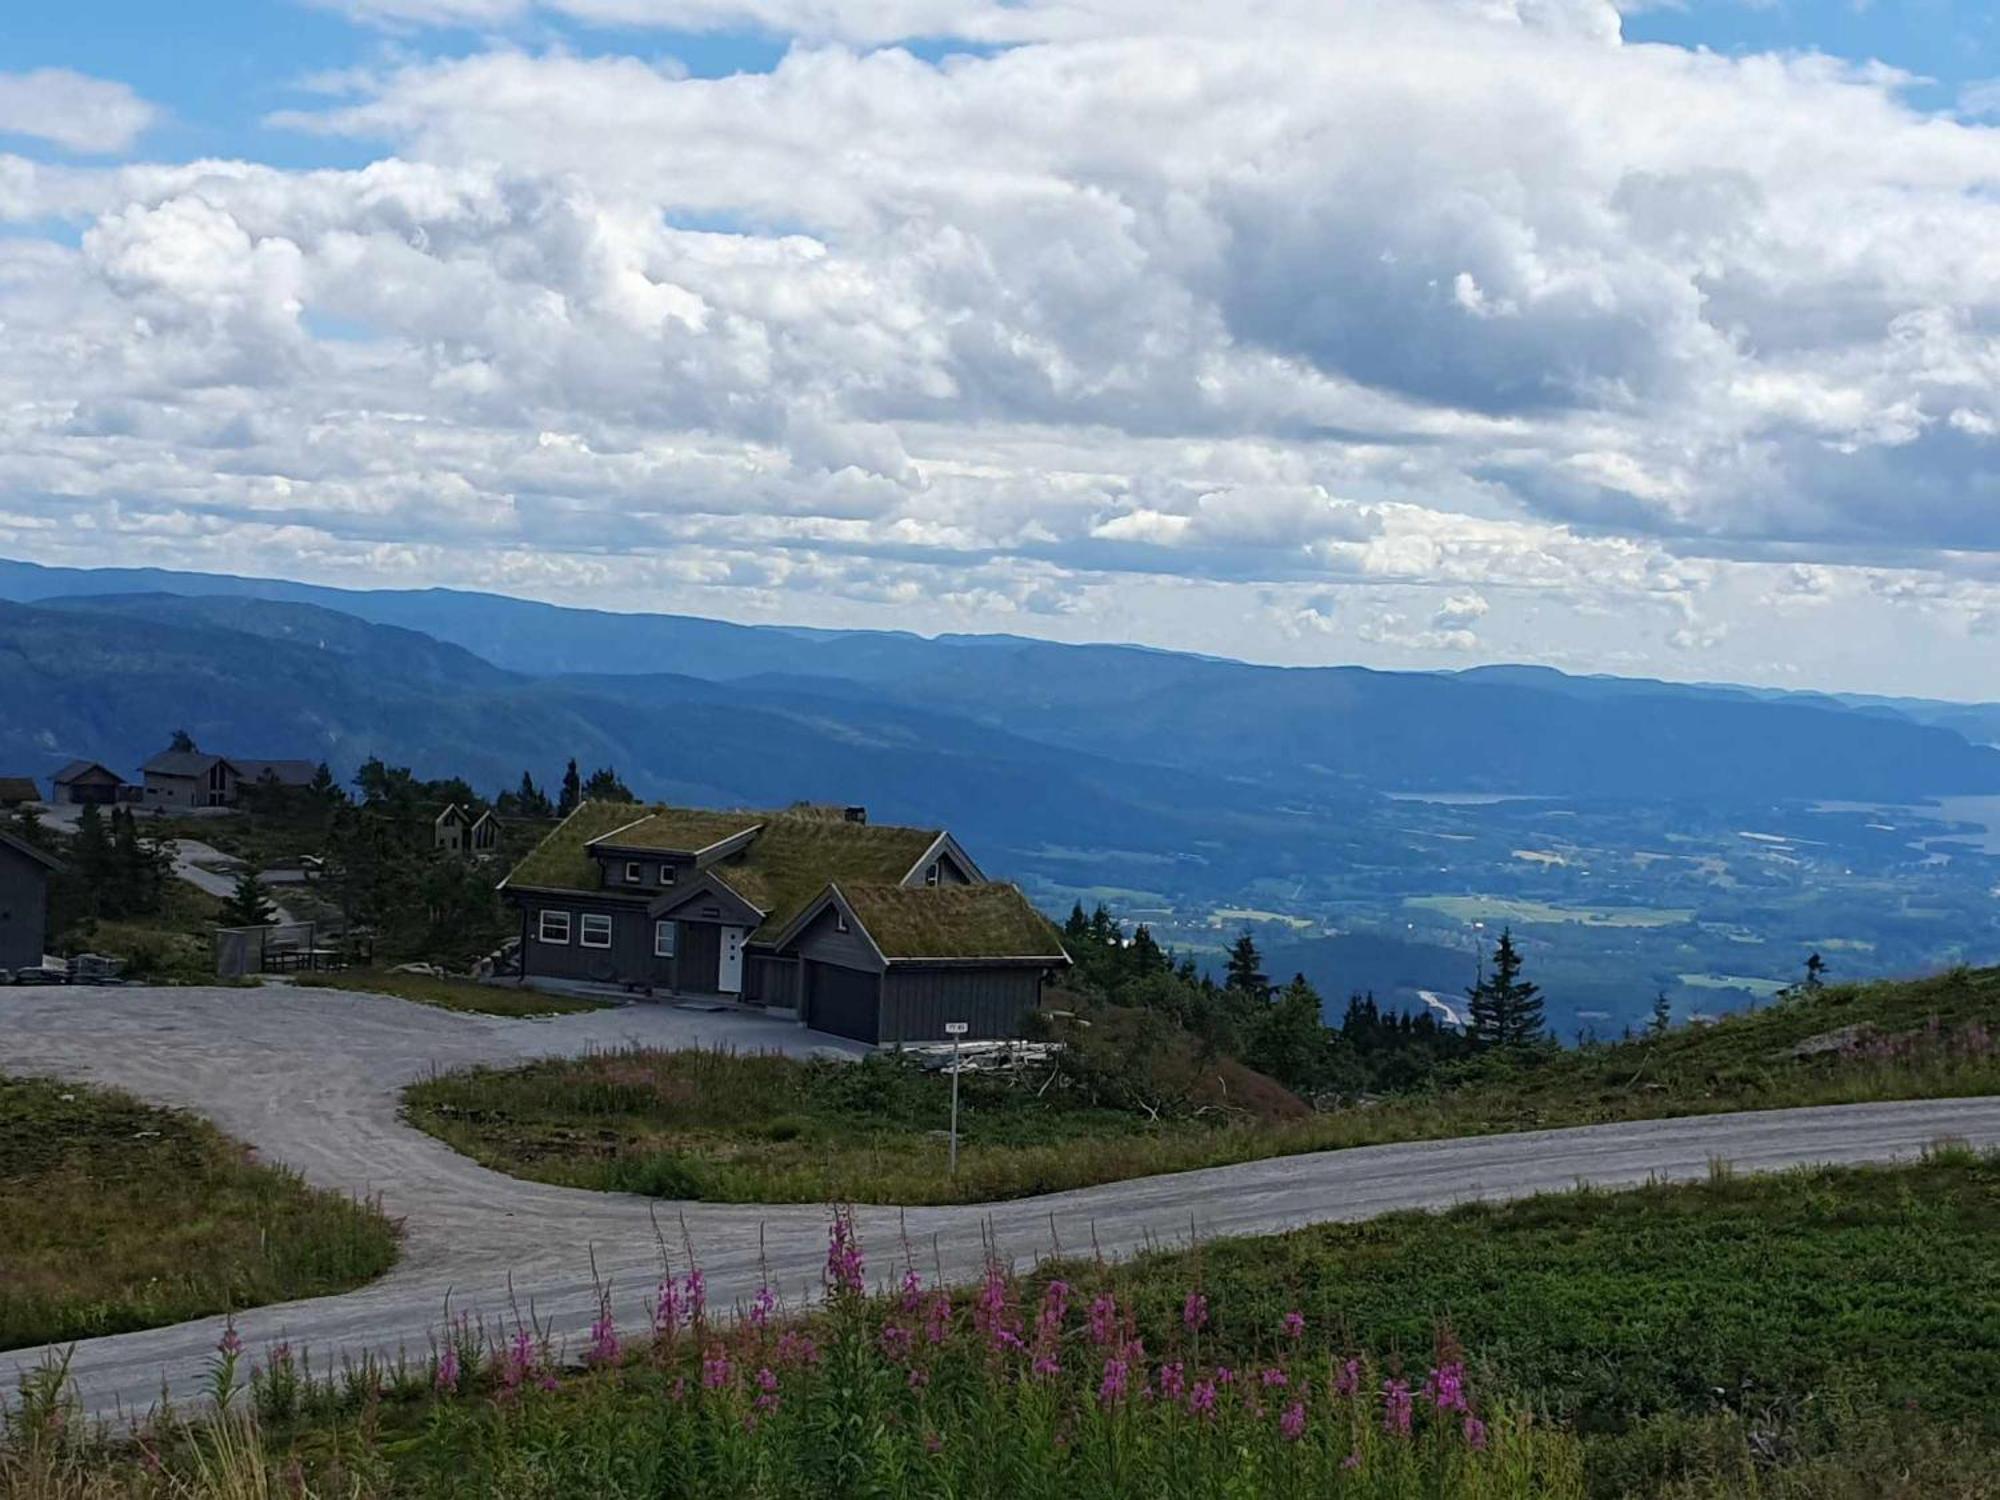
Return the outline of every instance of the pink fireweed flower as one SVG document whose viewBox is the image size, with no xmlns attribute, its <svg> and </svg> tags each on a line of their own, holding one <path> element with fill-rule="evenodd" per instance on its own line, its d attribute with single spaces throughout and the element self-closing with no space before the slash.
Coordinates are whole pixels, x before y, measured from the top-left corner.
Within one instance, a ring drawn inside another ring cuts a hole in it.
<svg viewBox="0 0 2000 1500">
<path fill-rule="evenodd" d="M 705 1310 L 705 1276 L 699 1267 L 693 1267 L 683 1281 L 683 1300 L 685 1315 L 690 1326 L 697 1326 L 703 1321 Z"/>
<path fill-rule="evenodd" d="M 1159 1372 L 1159 1385 L 1161 1393 L 1170 1399 L 1180 1399 L 1185 1388 L 1185 1377 L 1184 1366 L 1178 1362 L 1162 1365 Z"/>
<path fill-rule="evenodd" d="M 243 1341 L 231 1321 L 227 1325 L 216 1346 L 216 1351 L 226 1359 L 235 1359 L 242 1354 L 244 1347 Z"/>
<path fill-rule="evenodd" d="M 920 1274 L 911 1265 L 906 1271 L 901 1283 L 900 1298 L 902 1310 L 907 1313 L 915 1313 L 921 1304 L 923 1284 Z"/>
<path fill-rule="evenodd" d="M 1059 1280 L 1053 1280 L 1046 1286 L 1037 1319 L 1038 1330 L 1059 1332 L 1066 1317 L 1070 1290 L 1066 1282 Z"/>
<path fill-rule="evenodd" d="M 780 1364 L 801 1366 L 818 1364 L 821 1357 L 815 1341 L 808 1335 L 788 1329 L 780 1334 L 775 1353 Z"/>
<path fill-rule="evenodd" d="M 931 1297 L 925 1309 L 925 1331 L 928 1341 L 933 1344 L 943 1343 L 948 1336 L 952 1314 L 952 1302 L 948 1292 L 940 1290 Z"/>
<path fill-rule="evenodd" d="M 755 1381 L 759 1393 L 754 1403 L 755 1409 L 760 1412 L 774 1411 L 779 1406 L 779 1378 L 768 1366 L 757 1370 Z"/>
<path fill-rule="evenodd" d="M 1282 1387 L 1289 1385 L 1289 1379 L 1285 1371 L 1274 1367 L 1264 1369 L 1261 1373 L 1261 1383 L 1265 1388 Z"/>
<path fill-rule="evenodd" d="M 1484 1451 L 1487 1446 L 1488 1438 L 1486 1424 L 1475 1416 L 1468 1414 L 1464 1417 L 1462 1428 L 1463 1436 L 1467 1446 L 1475 1451 Z"/>
<path fill-rule="evenodd" d="M 1099 1295 L 1091 1303 L 1088 1314 L 1089 1335 L 1093 1343 L 1103 1345 L 1111 1342 L 1116 1330 L 1117 1316 L 1117 1305 L 1115 1295 L 1107 1292 Z"/>
<path fill-rule="evenodd" d="M 1335 1379 L 1333 1387 L 1335 1395 L 1343 1397 L 1352 1397 L 1358 1392 L 1360 1383 L 1360 1371 L 1359 1360 L 1349 1359 L 1344 1363 Z"/>
<path fill-rule="evenodd" d="M 1107 1406 L 1126 1396 L 1128 1387 L 1128 1366 L 1124 1360 L 1115 1357 L 1106 1360 L 1098 1392 L 1099 1403 Z"/>
<path fill-rule="evenodd" d="M 1218 1386 L 1228 1386 L 1236 1380 L 1236 1374 L 1230 1367 L 1218 1365 L 1215 1370 L 1215 1380 Z"/>
<path fill-rule="evenodd" d="M 1061 1374 L 1061 1364 L 1058 1356 L 1052 1351 L 1045 1350 L 1036 1354 L 1030 1370 L 1039 1379 L 1053 1379 Z"/>
<path fill-rule="evenodd" d="M 1470 1411 L 1464 1393 L 1464 1367 L 1462 1362 L 1450 1361 L 1433 1370 L 1424 1383 L 1423 1396 L 1440 1413 Z"/>
<path fill-rule="evenodd" d="M 751 1327 L 760 1330 L 767 1328 L 776 1306 L 776 1298 L 774 1292 L 767 1284 L 759 1288 L 752 1301 L 747 1316 L 747 1320 Z"/>
<path fill-rule="evenodd" d="M 928 1386 L 930 1379 L 929 1373 L 920 1367 L 913 1367 L 908 1372 L 906 1383 L 909 1389 L 914 1391 L 923 1389 Z"/>
<path fill-rule="evenodd" d="M 719 1344 L 710 1348 L 702 1363 L 702 1384 L 705 1389 L 716 1390 L 730 1383 L 733 1375 L 733 1366 L 726 1351 Z"/>
<path fill-rule="evenodd" d="M 1205 1417 L 1213 1414 L 1217 1400 L 1217 1385 L 1212 1381 L 1202 1380 L 1196 1382 L 1187 1398 L 1187 1409 L 1193 1415 Z"/>
<path fill-rule="evenodd" d="M 671 1339 L 680 1327 L 684 1312 L 682 1294 L 674 1278 L 670 1275 L 662 1278 L 651 1311 L 652 1327 L 656 1338 Z"/>
<path fill-rule="evenodd" d="M 1303 1435 L 1306 1424 L 1306 1415 L 1304 1403 L 1296 1400 L 1281 1415 L 1279 1423 L 1279 1431 L 1287 1442 L 1297 1442 Z"/>
<path fill-rule="evenodd" d="M 1185 1328 L 1191 1332 L 1197 1332 L 1207 1325 L 1209 1314 L 1208 1300 L 1205 1295 L 1197 1291 L 1192 1291 L 1187 1294 L 1183 1304 L 1182 1317 Z"/>
<path fill-rule="evenodd" d="M 606 1307 L 590 1327 L 590 1341 L 585 1354 L 585 1363 L 595 1366 L 606 1366 L 616 1363 L 619 1357 L 620 1346 L 611 1312 Z"/>
<path fill-rule="evenodd" d="M 1411 1431 L 1413 1403 L 1408 1382 L 1399 1380 L 1391 1380 L 1384 1383 L 1383 1390 L 1384 1403 L 1383 1424 L 1385 1430 L 1394 1436 L 1407 1437 Z"/>
<path fill-rule="evenodd" d="M 461 1372 L 460 1363 L 455 1345 L 447 1342 L 443 1347 L 436 1363 L 434 1378 L 435 1389 L 444 1394 L 457 1393 Z"/>
<path fill-rule="evenodd" d="M 1342 1461 L 1341 1468 L 1347 1471 L 1355 1471 L 1361 1467 L 1361 1459 L 1358 1452 L 1352 1452 Z"/>
<path fill-rule="evenodd" d="M 881 1349 L 888 1358 L 897 1363 L 906 1362 L 910 1354 L 913 1340 L 912 1331 L 906 1327 L 892 1323 L 883 1326 L 878 1337 Z"/>
<path fill-rule="evenodd" d="M 1288 1339 L 1295 1341 L 1303 1337 L 1305 1330 L 1305 1320 L 1301 1312 L 1295 1310 L 1286 1312 L 1281 1321 L 1281 1327 L 1284 1334 Z"/>
<path fill-rule="evenodd" d="M 865 1267 L 851 1215 L 843 1210 L 836 1210 L 830 1225 L 825 1274 L 826 1285 L 833 1293 L 859 1295 L 865 1291 Z"/>
<path fill-rule="evenodd" d="M 669 1398 L 674 1404 L 679 1404 L 685 1401 L 687 1393 L 687 1383 L 685 1377 L 677 1377 L 669 1391 Z"/>
</svg>

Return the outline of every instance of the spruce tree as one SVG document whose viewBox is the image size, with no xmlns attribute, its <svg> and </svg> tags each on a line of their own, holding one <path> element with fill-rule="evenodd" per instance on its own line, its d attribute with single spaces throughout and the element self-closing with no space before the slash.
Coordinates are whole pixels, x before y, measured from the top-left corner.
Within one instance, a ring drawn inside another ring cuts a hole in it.
<svg viewBox="0 0 2000 1500">
<path fill-rule="evenodd" d="M 1664 990 L 1660 990 L 1656 996 L 1648 1026 L 1649 1034 L 1656 1036 L 1664 1034 L 1671 1027 L 1671 1002 Z"/>
<path fill-rule="evenodd" d="M 1226 968 L 1224 989 L 1260 1000 L 1268 1000 L 1273 986 L 1261 968 L 1261 958 L 1250 932 L 1245 928 L 1231 948 Z"/>
<path fill-rule="evenodd" d="M 1504 930 L 1494 954 L 1491 974 L 1469 989 L 1471 1032 L 1482 1046 L 1516 1046 L 1538 1041 L 1544 1032 L 1544 1003 L 1538 986 L 1520 978 L 1523 961 L 1517 948 L 1512 944 L 1511 930 Z"/>
<path fill-rule="evenodd" d="M 573 756 L 568 762 L 562 782 L 556 810 L 559 817 L 565 817 L 574 812 L 582 800 L 582 785 L 576 761 Z"/>
<path fill-rule="evenodd" d="M 224 902 L 219 919 L 222 926 L 229 928 L 267 926 L 275 920 L 276 911 L 261 883 L 251 871 L 245 871 L 238 879 L 232 895 Z"/>
</svg>

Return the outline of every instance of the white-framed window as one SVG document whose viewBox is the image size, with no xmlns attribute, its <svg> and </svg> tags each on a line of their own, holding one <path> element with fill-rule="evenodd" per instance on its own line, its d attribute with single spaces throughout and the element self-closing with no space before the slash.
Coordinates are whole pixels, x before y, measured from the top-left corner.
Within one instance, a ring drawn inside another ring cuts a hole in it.
<svg viewBox="0 0 2000 1500">
<path fill-rule="evenodd" d="M 655 927 L 654 952 L 656 957 L 672 959 L 675 955 L 677 936 L 677 923 L 670 919 L 656 920 Z"/>
<path fill-rule="evenodd" d="M 848 919 L 843 911 L 835 907 L 835 926 L 838 933 L 847 934 L 850 930 Z"/>
<path fill-rule="evenodd" d="M 639 861 L 628 861 L 625 866 L 625 881 L 629 884 L 636 884 L 641 882 L 642 876 L 642 867 Z"/>
<path fill-rule="evenodd" d="M 585 913 L 580 916 L 579 945 L 583 947 L 605 949 L 612 946 L 612 920 L 609 915 L 600 913 Z"/>
<path fill-rule="evenodd" d="M 926 874 L 926 886 L 931 887 L 939 886 L 940 881 L 940 863 L 934 860 L 928 867 Z"/>
<path fill-rule="evenodd" d="M 676 882 L 676 867 L 669 863 L 662 863 L 658 869 L 658 883 L 663 886 L 672 885 Z"/>
<path fill-rule="evenodd" d="M 571 937 L 571 913 L 566 910 L 541 909 L 539 924 L 539 941 L 548 944 L 569 944 Z"/>
</svg>

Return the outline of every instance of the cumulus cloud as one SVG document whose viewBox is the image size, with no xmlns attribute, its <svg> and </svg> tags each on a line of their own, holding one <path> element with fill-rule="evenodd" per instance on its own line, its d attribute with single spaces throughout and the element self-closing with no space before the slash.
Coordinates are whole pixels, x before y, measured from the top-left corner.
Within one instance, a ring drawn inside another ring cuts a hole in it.
<svg viewBox="0 0 2000 1500">
<path fill-rule="evenodd" d="M 0 134 L 26 135 L 80 153 L 114 153 L 124 151 L 158 119 L 158 111 L 126 85 L 57 67 L 18 73 L 0 72 Z"/>
<path fill-rule="evenodd" d="M 233 160 L 102 168 L 1 158 L 0 308 L 11 356 L 0 372 L 0 496 L 5 508 L 180 547 L 189 564 L 232 525 L 342 572 L 365 564 L 553 592 L 597 585 L 760 611 L 789 593 L 817 617 L 948 596 L 955 624 L 1012 614 L 1247 652 L 1564 653 L 1756 666 L 1733 619 L 1807 620 L 1810 599 L 1905 610 L 1872 576 L 1887 569 L 1951 590 L 1994 559 L 2000 415 L 1999 128 L 1912 110 L 1893 79 L 1808 56 L 1730 58 L 1621 43 L 1615 7 L 1592 0 L 1254 0 L 1246 16 L 1187 0 L 326 0 L 357 20 L 402 28 L 387 61 L 330 81 L 320 106 L 272 122 L 374 146 L 364 169 L 293 171 Z M 796 40 L 774 71 L 698 80 L 668 59 L 540 48 L 538 19 L 593 27 L 750 28 Z M 487 32 L 470 54 L 425 56 L 428 26 Z M 933 62 L 893 43 L 921 36 L 986 44 Z"/>
</svg>

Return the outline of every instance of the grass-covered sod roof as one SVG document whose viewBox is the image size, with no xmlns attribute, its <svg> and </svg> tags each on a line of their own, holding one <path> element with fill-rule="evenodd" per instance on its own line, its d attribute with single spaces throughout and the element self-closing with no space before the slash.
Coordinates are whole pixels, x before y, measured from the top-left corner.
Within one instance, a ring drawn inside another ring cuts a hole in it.
<svg viewBox="0 0 2000 1500">
<path fill-rule="evenodd" d="M 626 826 L 619 826 L 596 840 L 601 846 L 693 855 L 758 828 L 764 815 L 757 814 L 680 808 L 661 808 L 640 814 Z"/>
<path fill-rule="evenodd" d="M 1059 964 L 1067 959 L 1056 928 L 1010 883 L 927 888 L 882 884 L 843 884 L 838 888 L 886 959 L 965 958 L 1036 958 Z"/>
</svg>

